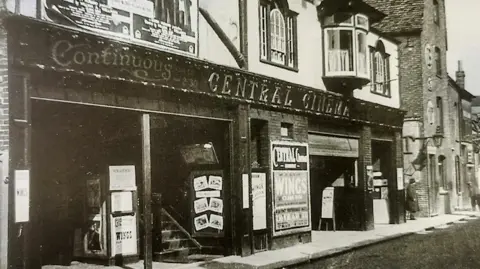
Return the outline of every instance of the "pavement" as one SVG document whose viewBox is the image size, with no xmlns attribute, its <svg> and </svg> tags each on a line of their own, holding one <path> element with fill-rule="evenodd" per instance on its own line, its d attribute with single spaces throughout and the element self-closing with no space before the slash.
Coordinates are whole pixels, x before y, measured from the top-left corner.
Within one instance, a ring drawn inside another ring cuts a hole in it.
<svg viewBox="0 0 480 269">
<path fill-rule="evenodd" d="M 403 224 L 392 225 L 388 224 L 376 224 L 374 230 L 368 231 L 312 231 L 312 242 L 282 249 L 262 252 L 247 257 L 233 256 L 222 257 L 211 261 L 192 263 L 193 264 L 154 263 L 153 269 L 218 269 L 223 268 L 230 269 L 260 269 L 281 268 L 297 264 L 305 263 L 309 263 L 371 245 L 417 233 L 424 233 L 436 229 L 442 229 L 453 223 L 459 223 L 478 218 L 480 217 L 480 212 L 464 211 L 457 211 L 452 214 L 438 216 L 427 218 L 419 218 L 416 220 L 410 220 Z M 111 269 L 115 268 L 122 269 L 143 269 L 143 262 L 141 261 L 135 264 L 130 264 L 122 267 L 112 266 L 108 267 L 78 263 L 73 263 L 69 266 L 43 266 L 42 269 Z"/>
</svg>

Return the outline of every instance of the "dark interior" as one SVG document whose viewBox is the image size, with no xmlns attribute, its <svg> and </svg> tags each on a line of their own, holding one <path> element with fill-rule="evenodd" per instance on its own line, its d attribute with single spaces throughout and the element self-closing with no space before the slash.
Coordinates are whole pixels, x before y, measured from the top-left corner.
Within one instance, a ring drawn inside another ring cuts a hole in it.
<svg viewBox="0 0 480 269">
<path fill-rule="evenodd" d="M 69 264 L 73 257 L 73 239 L 74 229 L 85 224 L 86 214 L 84 207 L 86 193 L 85 180 L 93 174 L 100 174 L 108 176 L 108 165 L 135 165 L 137 189 L 141 198 L 142 184 L 142 144 L 140 120 L 142 115 L 136 112 L 87 106 L 40 101 L 32 101 L 32 191 L 32 217 L 34 242 L 30 245 L 34 254 L 39 252 L 42 264 Z M 167 116 L 152 116 L 151 124 L 152 178 L 152 192 L 161 193 L 163 206 L 176 209 L 173 215 L 188 228 L 190 208 L 186 198 L 188 187 L 187 179 L 191 170 L 199 167 L 185 164 L 179 150 L 182 145 L 201 143 L 212 143 L 217 154 L 219 163 L 208 168 L 224 168 L 225 178 L 228 177 L 229 156 L 223 152 L 228 152 L 228 123 L 183 117 Z M 228 180 L 223 187 L 228 188 Z"/>
<path fill-rule="evenodd" d="M 312 229 L 317 231 L 322 210 L 322 194 L 324 189 L 331 186 L 339 177 L 343 177 L 344 181 L 344 186 L 336 186 L 334 190 L 334 206 L 336 226 L 337 230 L 356 230 L 360 229 L 359 216 L 361 212 L 359 206 L 361 204 L 358 199 L 360 199 L 361 189 L 355 187 L 354 176 L 355 170 L 354 168 L 355 158 L 349 158 L 325 156 L 310 156 L 310 163 L 311 204 Z M 326 229 L 323 223 L 328 223 L 328 229 L 332 229 L 331 221 L 323 221 L 321 229 Z"/>
</svg>

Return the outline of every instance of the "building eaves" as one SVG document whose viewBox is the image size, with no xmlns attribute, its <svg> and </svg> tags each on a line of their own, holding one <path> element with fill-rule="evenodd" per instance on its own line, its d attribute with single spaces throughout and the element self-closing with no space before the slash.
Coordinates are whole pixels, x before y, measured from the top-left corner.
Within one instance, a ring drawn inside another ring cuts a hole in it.
<svg viewBox="0 0 480 269">
<path fill-rule="evenodd" d="M 386 14 L 386 17 L 382 20 L 371 25 L 385 33 L 389 33 L 393 34 L 404 33 L 418 32 L 422 30 L 423 23 L 424 1 L 422 0 L 363 0 L 368 4 Z"/>
<path fill-rule="evenodd" d="M 473 106 L 473 101 L 476 99 L 475 96 L 465 89 L 459 86 L 456 82 L 452 77 L 448 76 L 448 80 L 450 85 L 458 92 L 462 99 L 463 99 L 471 101 Z"/>
</svg>

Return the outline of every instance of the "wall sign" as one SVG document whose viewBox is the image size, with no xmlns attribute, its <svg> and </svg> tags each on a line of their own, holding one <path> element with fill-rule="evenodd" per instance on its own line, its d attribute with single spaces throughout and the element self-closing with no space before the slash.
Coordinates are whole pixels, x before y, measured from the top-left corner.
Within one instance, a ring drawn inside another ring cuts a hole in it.
<svg viewBox="0 0 480 269">
<path fill-rule="evenodd" d="M 177 90 L 187 93 L 203 94 L 218 98 L 227 99 L 321 116 L 336 119 L 342 119 L 370 123 L 377 123 L 387 126 L 402 127 L 404 112 L 397 109 L 385 108 L 369 102 L 347 97 L 320 89 L 312 88 L 269 77 L 254 74 L 237 69 L 205 62 L 192 58 L 181 57 L 170 53 L 138 46 L 63 28 L 42 22 L 12 17 L 9 31 L 17 33 L 12 38 L 12 46 L 15 50 L 13 64 L 32 67 L 37 69 L 50 70 L 49 75 L 63 77 L 58 80 L 49 80 L 53 87 L 60 85 L 64 87 L 72 82 L 72 87 L 78 87 L 79 78 L 84 77 L 107 80 L 113 85 L 107 89 L 114 92 L 117 87 L 124 87 L 125 82 L 140 83 L 146 87 L 159 87 Z M 62 71 L 71 71 L 68 76 L 64 76 Z M 138 91 L 142 91 L 144 87 L 138 87 Z"/>
<path fill-rule="evenodd" d="M 111 233 L 111 256 L 120 255 L 124 255 L 124 256 L 137 254 L 137 228 L 136 215 L 129 215 L 125 216 L 119 216 L 115 217 L 111 216 L 111 226 L 112 224 Z"/>
<path fill-rule="evenodd" d="M 121 38 L 125 38 L 149 45 L 153 45 L 163 49 L 167 49 L 186 54 L 196 56 L 198 49 L 197 41 L 198 37 L 198 5 L 197 0 L 134 0 L 42 0 L 42 19 L 71 26 L 75 26 L 102 34 L 107 34 Z"/>
<path fill-rule="evenodd" d="M 135 170 L 135 166 L 131 165 L 123 165 L 121 166 L 109 166 L 109 179 L 110 191 L 117 190 L 136 190 Z"/>
<path fill-rule="evenodd" d="M 334 214 L 334 187 L 328 187 L 323 190 L 322 195 L 322 209 L 321 218 L 332 218 L 333 220 Z"/>
<path fill-rule="evenodd" d="M 261 230 L 267 228 L 267 223 L 266 200 L 266 173 L 252 173 L 252 201 L 253 223 L 253 230 Z"/>
<path fill-rule="evenodd" d="M 30 183 L 29 170 L 15 170 L 14 174 L 15 194 L 14 200 L 15 204 L 15 223 L 24 222 L 29 222 L 30 192 Z"/>
<path fill-rule="evenodd" d="M 310 202 L 309 195 L 310 195 L 308 143 L 299 143 L 279 141 L 277 142 L 271 142 L 271 161 L 273 208 L 273 236 L 294 233 L 311 230 L 310 211 Z"/>
<path fill-rule="evenodd" d="M 397 189 L 399 190 L 403 190 L 404 188 L 404 173 L 403 168 L 397 168 Z"/>
</svg>

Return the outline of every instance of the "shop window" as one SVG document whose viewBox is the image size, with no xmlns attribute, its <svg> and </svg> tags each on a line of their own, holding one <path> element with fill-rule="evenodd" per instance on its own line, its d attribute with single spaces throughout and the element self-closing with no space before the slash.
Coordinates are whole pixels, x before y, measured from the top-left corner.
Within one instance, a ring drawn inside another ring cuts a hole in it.
<svg viewBox="0 0 480 269">
<path fill-rule="evenodd" d="M 341 13 L 337 13 L 324 18 L 323 23 L 325 37 L 325 53 L 326 75 L 356 75 L 368 78 L 368 65 L 367 44 L 366 40 L 369 24 L 368 17 L 360 14 Z"/>
<path fill-rule="evenodd" d="M 297 36 L 296 13 L 289 10 L 287 1 L 261 1 L 260 6 L 260 56 L 261 60 L 291 68 L 297 68 L 297 47 L 296 42 Z"/>
<path fill-rule="evenodd" d="M 434 9 L 433 12 L 433 19 L 436 24 L 439 24 L 439 5 L 437 0 L 433 0 Z"/>
<path fill-rule="evenodd" d="M 441 51 L 439 47 L 435 47 L 435 67 L 437 77 L 442 75 L 442 66 Z"/>
<path fill-rule="evenodd" d="M 281 123 L 281 125 L 280 132 L 282 137 L 287 138 L 293 138 L 293 124 L 289 123 Z"/>
<path fill-rule="evenodd" d="M 385 52 L 385 48 L 383 42 L 379 41 L 377 44 L 376 48 L 370 48 L 370 57 L 371 61 L 370 65 L 371 71 L 371 92 L 382 95 L 390 97 L 391 96 L 390 87 L 390 65 L 389 61 L 390 56 Z"/>
</svg>

